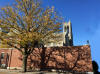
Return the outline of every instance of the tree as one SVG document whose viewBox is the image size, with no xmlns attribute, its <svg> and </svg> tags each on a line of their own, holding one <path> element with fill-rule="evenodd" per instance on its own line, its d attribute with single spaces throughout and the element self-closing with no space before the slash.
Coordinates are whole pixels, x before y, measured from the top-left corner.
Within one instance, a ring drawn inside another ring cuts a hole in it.
<svg viewBox="0 0 100 74">
<path fill-rule="evenodd" d="M 96 61 L 92 61 L 93 70 L 94 74 L 100 74 L 99 70 L 98 72 L 99 67 Z"/>
<path fill-rule="evenodd" d="M 54 10 L 54 7 L 49 7 L 45 8 L 45 9 L 41 7 L 41 3 L 36 0 L 16 0 L 16 3 L 12 6 L 8 6 L 1 8 L 0 13 L 0 28 L 2 31 L 0 33 L 0 40 L 11 47 L 13 47 L 20 51 L 22 53 L 23 57 L 23 71 L 25 72 L 27 71 L 26 67 L 27 69 L 27 59 L 29 55 L 33 52 L 34 48 L 38 46 L 40 44 L 46 45 L 45 44 L 50 42 L 53 41 L 55 42 L 59 40 L 59 39 L 57 38 L 61 36 L 55 34 L 58 33 L 61 31 L 61 19 Z"/>
</svg>

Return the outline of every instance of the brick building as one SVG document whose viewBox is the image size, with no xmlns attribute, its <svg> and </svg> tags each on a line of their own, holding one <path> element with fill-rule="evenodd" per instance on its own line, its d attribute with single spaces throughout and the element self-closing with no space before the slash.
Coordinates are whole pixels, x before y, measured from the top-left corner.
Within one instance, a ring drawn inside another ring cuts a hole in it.
<svg viewBox="0 0 100 74">
<path fill-rule="evenodd" d="M 29 70 L 29 68 L 32 69 L 41 69 L 39 68 L 43 67 L 47 69 L 61 69 L 69 71 L 85 72 L 92 72 L 92 66 L 91 53 L 90 46 L 88 45 L 84 45 L 82 46 L 70 46 L 54 47 L 47 48 L 45 47 L 44 49 L 40 48 L 41 49 L 35 48 L 35 49 L 32 54 L 28 57 L 28 64 L 27 66 Z M 4 48 L 0 49 L 0 65 L 3 66 L 4 66 L 9 69 L 9 68 L 12 69 L 16 68 L 21 69 L 22 67 L 22 57 L 21 53 L 17 50 L 12 48 L 6 49 L 2 49 Z"/>
<path fill-rule="evenodd" d="M 61 34 L 62 37 L 57 39 L 59 39 L 59 42 L 55 43 L 52 42 L 44 45 L 46 46 L 42 49 L 43 48 L 35 48 L 35 49 L 32 53 L 28 58 L 27 63 L 28 63 L 27 68 L 30 69 L 39 69 L 43 68 L 48 69 L 61 69 L 69 71 L 84 72 L 92 72 L 93 68 L 92 70 L 92 66 L 91 53 L 90 47 L 89 45 L 77 46 L 73 46 L 73 42 L 72 27 L 70 20 L 68 23 L 64 23 L 63 26 L 63 32 L 58 34 Z M 23 61 L 22 57 L 23 57 L 22 55 L 17 49 L 13 48 L 0 48 L 0 66 L 3 67 L 7 68 L 8 69 L 13 69 L 17 68 L 18 69 L 22 69 L 22 59 Z M 9 32 L 8 34 L 10 34 Z M 58 35 L 57 33 L 56 35 Z"/>
</svg>

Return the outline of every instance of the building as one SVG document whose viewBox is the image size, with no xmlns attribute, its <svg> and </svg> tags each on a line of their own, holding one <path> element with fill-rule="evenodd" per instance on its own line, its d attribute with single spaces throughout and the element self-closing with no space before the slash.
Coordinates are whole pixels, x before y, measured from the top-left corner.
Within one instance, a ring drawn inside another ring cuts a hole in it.
<svg viewBox="0 0 100 74">
<path fill-rule="evenodd" d="M 43 68 L 48 69 L 60 69 L 68 71 L 77 72 L 83 72 L 82 74 L 84 74 L 84 72 L 92 72 L 93 71 L 92 66 L 91 53 L 90 46 L 88 45 L 84 45 L 82 46 L 70 46 L 54 47 L 45 47 L 45 50 L 41 48 L 41 49 L 36 48 L 28 58 L 27 65 L 28 63 L 27 67 L 28 69 L 37 70 L 37 69 L 40 70 L 41 68 L 41 64 Z M 4 67 L 8 69 L 22 69 L 22 56 L 21 51 L 20 53 L 17 49 L 5 48 L 7 49 L 1 48 L 0 51 L 0 63 L 1 67 Z M 45 61 L 44 63 L 43 65 L 43 61 Z"/>
<path fill-rule="evenodd" d="M 63 32 L 55 35 L 61 35 L 60 39 L 59 37 L 59 42 L 55 42 L 57 43 L 53 42 L 49 43 L 44 46 L 46 47 L 59 46 L 73 46 L 73 40 L 72 27 L 71 21 L 67 22 L 64 22 L 63 25 Z"/>
<path fill-rule="evenodd" d="M 28 62 L 26 63 L 28 63 L 27 67 L 33 69 L 33 70 L 36 69 L 40 69 L 41 67 L 41 62 L 46 61 L 44 62 L 46 63 L 42 64 L 42 66 L 47 69 L 62 69 L 67 71 L 84 72 L 93 72 L 92 63 L 91 54 L 91 50 L 89 45 L 75 46 L 74 47 L 73 42 L 72 25 L 70 21 L 67 23 L 68 22 L 63 23 L 63 32 L 58 34 L 54 34 L 57 35 L 61 35 L 61 38 L 59 38 L 59 42 L 55 43 L 53 42 L 45 45 L 45 50 L 41 48 L 40 49 L 36 48 L 28 58 Z M 16 49 L 12 48 L 8 48 L 4 49 L 5 48 L 0 48 L 0 66 L 3 67 L 7 68 L 8 69 L 22 69 L 22 57 L 23 57 L 21 53 Z M 42 60 L 43 59 L 45 60 Z M 46 66 L 43 66 L 44 65 Z"/>
<path fill-rule="evenodd" d="M 53 41 L 52 39 L 53 42 L 46 44 L 45 43 L 45 47 L 49 47 L 58 46 L 73 46 L 73 40 L 72 27 L 71 21 L 69 20 L 68 22 L 64 22 L 63 25 L 63 31 L 61 33 L 57 34 L 54 35 L 59 35 L 60 37 L 56 39 L 59 39 L 59 42 L 55 42 L 55 40 Z M 4 45 L 2 45 L 1 41 L 0 44 L 1 42 L 0 47 L 8 47 L 10 46 Z M 10 35 L 12 33 L 9 33 L 5 31 L 3 31 L 9 34 Z M 13 32 L 18 32 L 16 30 Z M 0 31 L 2 31 L 1 28 Z"/>
</svg>

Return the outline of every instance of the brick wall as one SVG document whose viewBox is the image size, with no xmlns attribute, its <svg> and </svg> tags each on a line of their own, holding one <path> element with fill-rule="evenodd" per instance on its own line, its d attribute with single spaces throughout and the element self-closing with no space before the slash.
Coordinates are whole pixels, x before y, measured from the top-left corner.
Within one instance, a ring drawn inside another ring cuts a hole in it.
<svg viewBox="0 0 100 74">
<path fill-rule="evenodd" d="M 21 67 L 22 65 L 22 61 L 20 60 L 19 59 L 21 55 L 21 53 L 17 50 L 12 48 L 8 48 L 7 50 L 7 48 L 5 49 L 1 48 L 3 49 L 0 49 L 0 64 L 6 64 L 7 67 Z M 4 54 L 4 59 L 1 59 L 1 55 L 2 51 Z"/>
<path fill-rule="evenodd" d="M 83 46 L 74 46 L 70 47 L 72 46 L 64 47 L 57 47 L 45 48 L 41 49 L 40 47 L 40 49 L 36 48 L 35 49 L 32 54 L 28 57 L 28 68 L 34 69 L 39 68 L 43 68 L 50 69 L 52 68 L 57 69 L 61 69 L 71 71 L 91 72 L 92 70 L 92 65 L 91 54 L 90 47 L 89 45 L 85 45 Z M 14 49 L 15 50 L 8 49 L 4 50 L 6 49 L 0 49 L 0 53 L 3 52 L 8 53 L 9 56 L 8 67 L 10 66 L 11 67 L 22 67 L 22 56 L 21 54 L 18 50 Z M 12 52 L 12 58 L 11 55 L 11 50 Z M 11 56 L 11 60 L 10 58 Z"/>
</svg>

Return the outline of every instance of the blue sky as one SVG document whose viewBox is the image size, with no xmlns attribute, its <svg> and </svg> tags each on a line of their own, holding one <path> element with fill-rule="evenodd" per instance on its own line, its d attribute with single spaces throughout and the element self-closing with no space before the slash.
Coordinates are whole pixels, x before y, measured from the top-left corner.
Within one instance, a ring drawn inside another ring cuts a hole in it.
<svg viewBox="0 0 100 74">
<path fill-rule="evenodd" d="M 87 40 L 91 41 L 90 42 L 91 48 L 92 60 L 98 61 L 97 62 L 99 65 L 100 67 L 100 55 L 99 57 L 100 52 L 99 45 L 100 41 L 99 37 L 100 39 L 100 0 L 42 0 L 42 3 L 44 7 L 47 6 L 54 6 L 57 12 L 58 10 L 59 14 L 63 16 L 64 17 L 64 21 L 68 21 L 70 19 L 72 23 L 73 34 L 74 40 L 74 45 L 82 45 L 87 44 Z M 0 0 L 0 7 L 2 7 L 8 4 L 11 4 L 15 1 L 13 0 Z"/>
</svg>

